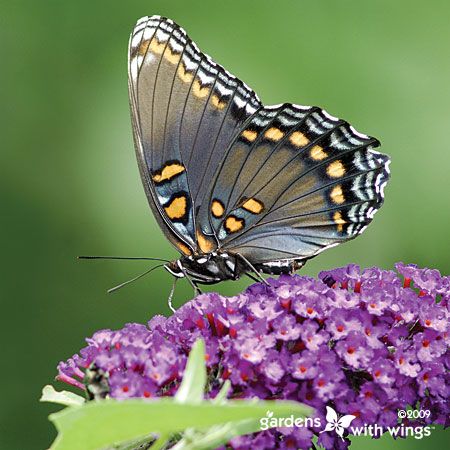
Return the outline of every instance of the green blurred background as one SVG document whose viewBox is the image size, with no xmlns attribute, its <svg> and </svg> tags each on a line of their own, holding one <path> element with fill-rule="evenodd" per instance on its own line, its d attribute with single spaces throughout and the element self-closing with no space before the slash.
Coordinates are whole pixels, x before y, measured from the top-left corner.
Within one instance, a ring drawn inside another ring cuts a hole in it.
<svg viewBox="0 0 450 450">
<path fill-rule="evenodd" d="M 392 180 L 386 191 L 386 203 L 366 233 L 355 241 L 330 250 L 308 263 L 303 273 L 314 275 L 321 270 L 352 262 L 389 268 L 397 261 L 413 262 L 450 273 L 448 233 L 450 223 L 448 134 L 450 119 L 449 1 L 375 0 L 301 0 L 255 1 L 177 0 L 111 2 L 96 0 L 26 2 L 21 0 L 0 3 L 0 42 L 2 59 L 1 164 L 0 190 L 2 213 L 1 228 L 2 354 L 0 418 L 0 450 L 45 449 L 56 435 L 46 416 L 56 408 L 37 403 L 41 387 L 54 379 L 56 364 L 81 348 L 84 338 L 102 327 L 117 328 L 130 321 L 144 322 L 154 314 L 168 314 L 166 300 L 172 279 L 162 270 L 109 297 L 104 290 L 148 268 L 145 262 L 84 262 L 74 259 L 79 254 L 142 255 L 176 258 L 176 254 L 157 227 L 147 205 L 135 161 L 128 110 L 126 57 L 128 37 L 136 20 L 143 15 L 163 14 L 180 23 L 205 51 L 256 90 L 265 104 L 291 102 L 319 105 L 353 123 L 358 130 L 377 136 L 392 159 Z M 444 448 L 446 433 L 438 431 L 424 441 L 358 440 L 352 449 L 415 449 Z M 248 284 L 244 281 L 223 283 L 216 289 L 225 294 L 237 293 Z M 187 283 L 179 283 L 175 301 L 179 305 L 193 295 Z"/>
</svg>

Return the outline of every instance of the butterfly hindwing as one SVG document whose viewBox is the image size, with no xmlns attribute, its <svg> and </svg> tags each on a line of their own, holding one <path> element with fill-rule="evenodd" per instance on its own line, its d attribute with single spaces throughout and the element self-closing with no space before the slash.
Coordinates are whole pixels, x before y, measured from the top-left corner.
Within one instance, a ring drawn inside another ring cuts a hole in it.
<svg viewBox="0 0 450 450">
<path fill-rule="evenodd" d="M 203 208 L 204 214 L 208 208 L 213 230 L 221 246 L 231 252 L 242 254 L 255 264 L 290 259 L 308 259 L 325 248 L 353 238 L 363 231 L 383 202 L 383 190 L 388 178 L 388 158 L 374 150 L 380 143 L 375 139 L 357 132 L 347 122 L 334 118 L 319 108 L 285 104 L 274 107 L 265 107 L 252 116 L 230 147 L 213 184 L 209 205 Z"/>
<path fill-rule="evenodd" d="M 143 18 L 138 21 L 130 39 L 129 54 L 129 90 L 136 149 L 142 178 L 150 204 L 163 230 L 179 250 L 186 254 L 202 251 L 197 234 L 195 213 L 207 194 L 207 188 L 225 151 L 239 128 L 261 105 L 255 93 L 200 51 L 181 28 L 169 19 L 153 16 Z"/>
</svg>

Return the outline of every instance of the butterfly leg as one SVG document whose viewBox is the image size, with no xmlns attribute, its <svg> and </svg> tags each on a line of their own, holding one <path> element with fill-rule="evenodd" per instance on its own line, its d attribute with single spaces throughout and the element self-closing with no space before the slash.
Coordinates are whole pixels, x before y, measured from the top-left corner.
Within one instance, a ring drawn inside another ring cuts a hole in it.
<svg viewBox="0 0 450 450">
<path fill-rule="evenodd" d="M 176 311 L 174 307 L 173 306 L 172 302 L 175 290 L 176 283 L 178 279 L 179 278 L 174 278 L 173 284 L 171 290 L 169 294 L 168 301 L 168 305 L 172 312 L 175 313 Z"/>
<path fill-rule="evenodd" d="M 245 275 L 251 279 L 256 282 L 259 282 L 260 280 L 248 272 Z"/>
<path fill-rule="evenodd" d="M 196 282 L 193 281 L 184 268 L 180 267 L 185 277 L 191 285 L 194 290 L 195 294 L 198 295 L 202 294 L 202 292 L 196 283 Z"/>
<path fill-rule="evenodd" d="M 198 282 L 193 282 L 193 285 L 196 287 L 194 288 L 197 295 L 203 294 L 203 292 L 199 287 L 197 283 Z"/>
<path fill-rule="evenodd" d="M 269 286 L 269 284 L 262 276 L 258 270 L 257 272 L 257 270 L 246 257 L 241 254 L 237 253 L 236 252 L 236 256 L 240 258 L 251 270 L 251 271 L 255 273 L 259 280 L 260 281 L 266 285 Z"/>
<path fill-rule="evenodd" d="M 195 295 L 199 295 L 203 293 L 202 292 L 194 281 L 186 274 L 185 275 L 186 278 L 193 288 L 195 293 Z"/>
</svg>

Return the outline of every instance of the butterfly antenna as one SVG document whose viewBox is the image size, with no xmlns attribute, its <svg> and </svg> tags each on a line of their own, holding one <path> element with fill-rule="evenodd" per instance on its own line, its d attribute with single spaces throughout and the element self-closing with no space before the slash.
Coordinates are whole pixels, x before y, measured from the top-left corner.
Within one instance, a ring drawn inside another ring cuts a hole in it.
<svg viewBox="0 0 450 450">
<path fill-rule="evenodd" d="M 76 258 L 81 259 L 85 259 L 92 260 L 96 259 L 111 260 L 146 260 L 159 261 L 169 263 L 170 261 L 165 259 L 148 257 L 132 257 L 112 256 L 79 256 Z"/>
<path fill-rule="evenodd" d="M 144 272 L 137 276 L 118 285 L 112 288 L 107 291 L 108 293 L 112 293 L 125 286 L 139 279 L 148 274 L 154 270 L 158 268 L 163 267 L 163 263 L 153 267 Z"/>
</svg>

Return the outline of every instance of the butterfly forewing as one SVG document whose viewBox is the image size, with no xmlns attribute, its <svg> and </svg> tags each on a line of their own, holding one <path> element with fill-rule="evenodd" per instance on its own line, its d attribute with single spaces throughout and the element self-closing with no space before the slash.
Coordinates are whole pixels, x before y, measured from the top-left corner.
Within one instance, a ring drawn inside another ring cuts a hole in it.
<svg viewBox="0 0 450 450">
<path fill-rule="evenodd" d="M 200 245 L 196 228 L 195 212 L 204 201 L 209 184 L 227 147 L 240 127 L 250 115 L 261 106 L 255 93 L 200 51 L 181 28 L 169 19 L 154 16 L 139 20 L 131 37 L 129 51 L 129 68 L 130 100 L 135 133 L 136 149 L 142 177 L 150 203 L 156 214 L 161 216 L 159 223 L 180 251 L 186 254 L 205 250 L 207 245 L 202 237 Z"/>
</svg>

